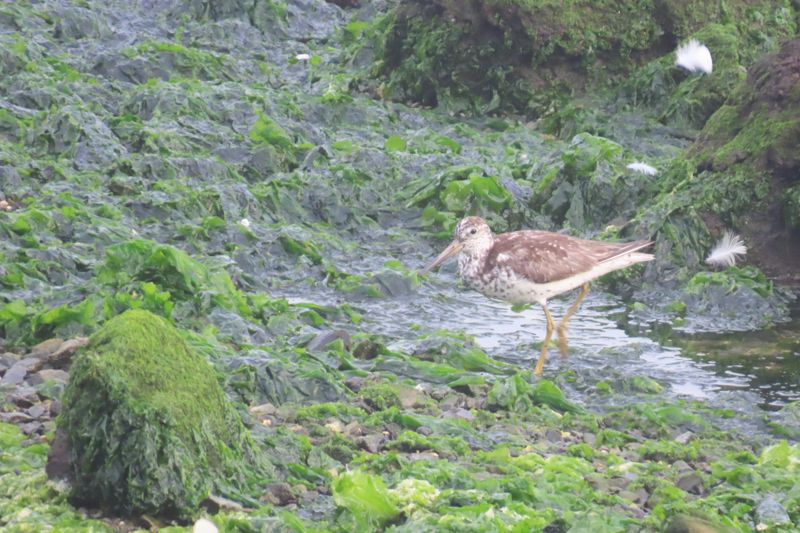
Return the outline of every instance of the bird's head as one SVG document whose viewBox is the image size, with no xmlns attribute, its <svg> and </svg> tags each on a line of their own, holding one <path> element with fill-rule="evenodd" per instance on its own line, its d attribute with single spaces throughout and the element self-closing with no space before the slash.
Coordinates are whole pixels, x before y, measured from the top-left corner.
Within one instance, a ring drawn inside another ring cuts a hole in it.
<svg viewBox="0 0 800 533">
<path fill-rule="evenodd" d="M 460 253 L 465 253 L 471 256 L 479 256 L 485 254 L 492 247 L 493 241 L 493 235 L 487 223 L 481 217 L 471 216 L 461 220 L 456 227 L 453 241 L 422 273 L 427 273 L 438 267 L 448 259 Z"/>
</svg>

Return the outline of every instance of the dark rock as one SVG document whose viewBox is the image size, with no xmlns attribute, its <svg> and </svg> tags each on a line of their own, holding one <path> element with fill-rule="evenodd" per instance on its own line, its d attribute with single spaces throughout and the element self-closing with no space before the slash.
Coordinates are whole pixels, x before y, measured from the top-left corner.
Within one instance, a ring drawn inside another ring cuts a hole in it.
<svg viewBox="0 0 800 533">
<path fill-rule="evenodd" d="M 292 490 L 291 486 L 287 483 L 283 482 L 275 483 L 268 486 L 264 499 L 271 504 L 279 506 L 284 506 L 289 504 L 296 503 L 297 499 Z"/>
<path fill-rule="evenodd" d="M 695 494 L 702 494 L 704 489 L 704 483 L 702 477 L 695 473 L 691 473 L 678 479 L 676 486 L 684 491 Z"/>
</svg>

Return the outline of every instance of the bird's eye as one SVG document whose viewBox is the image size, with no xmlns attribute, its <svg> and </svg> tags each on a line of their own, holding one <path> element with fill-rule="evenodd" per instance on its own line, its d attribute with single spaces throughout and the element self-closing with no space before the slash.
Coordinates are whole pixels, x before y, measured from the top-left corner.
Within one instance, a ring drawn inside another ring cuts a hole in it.
<svg viewBox="0 0 800 533">
<path fill-rule="evenodd" d="M 474 234 L 473 235 L 477 233 L 477 229 L 475 228 L 473 228 L 470 230 L 470 234 Z"/>
</svg>

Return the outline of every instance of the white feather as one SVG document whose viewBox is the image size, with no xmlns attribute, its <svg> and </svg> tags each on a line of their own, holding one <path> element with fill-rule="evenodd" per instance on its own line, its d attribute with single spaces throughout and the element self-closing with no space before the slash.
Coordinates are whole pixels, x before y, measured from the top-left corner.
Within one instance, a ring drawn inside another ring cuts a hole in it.
<svg viewBox="0 0 800 533">
<path fill-rule="evenodd" d="M 310 54 L 304 53 L 300 53 L 295 56 L 296 61 L 309 61 L 310 59 Z"/>
<path fill-rule="evenodd" d="M 706 263 L 710 265 L 724 267 L 730 267 L 735 265 L 738 256 L 746 254 L 747 248 L 740 237 L 727 230 L 712 249 L 709 255 L 706 259 Z"/>
<path fill-rule="evenodd" d="M 249 228 L 251 225 L 250 221 L 246 218 L 244 218 L 239 221 L 239 224 L 245 227 L 245 228 Z"/>
<path fill-rule="evenodd" d="M 711 53 L 707 47 L 696 40 L 692 39 L 680 47 L 676 50 L 676 65 L 686 69 L 692 73 L 699 70 L 709 74 L 712 72 L 713 65 Z"/>
<path fill-rule="evenodd" d="M 628 169 L 650 176 L 657 175 L 657 169 L 645 163 L 641 162 L 635 162 L 628 165 L 627 166 Z"/>
</svg>

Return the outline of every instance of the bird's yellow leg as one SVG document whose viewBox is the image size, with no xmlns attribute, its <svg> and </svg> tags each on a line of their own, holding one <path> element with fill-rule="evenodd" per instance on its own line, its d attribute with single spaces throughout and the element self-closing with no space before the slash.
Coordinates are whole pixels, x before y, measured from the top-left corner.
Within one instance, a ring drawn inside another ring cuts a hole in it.
<svg viewBox="0 0 800 533">
<path fill-rule="evenodd" d="M 580 294 L 576 300 L 568 310 L 566 314 L 557 325 L 556 329 L 558 337 L 557 342 L 559 350 L 562 356 L 566 356 L 567 352 L 567 343 L 566 330 L 569 320 L 576 312 L 588 293 L 590 284 L 586 283 L 582 285 Z"/>
<path fill-rule="evenodd" d="M 542 374 L 544 363 L 554 328 L 554 322 L 551 314 L 546 305 L 542 305 L 547 321 L 547 326 L 545 338 L 542 347 L 541 352 L 534 371 L 537 376 Z"/>
</svg>

